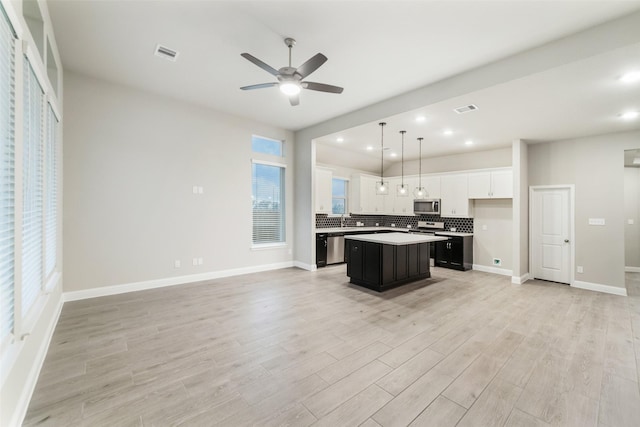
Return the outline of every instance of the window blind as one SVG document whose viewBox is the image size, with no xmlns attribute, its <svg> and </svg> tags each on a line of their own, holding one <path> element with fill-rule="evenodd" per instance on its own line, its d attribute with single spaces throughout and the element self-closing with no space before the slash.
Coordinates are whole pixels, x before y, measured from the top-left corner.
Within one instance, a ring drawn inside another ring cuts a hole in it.
<svg viewBox="0 0 640 427">
<path fill-rule="evenodd" d="M 257 163 L 252 163 L 252 183 L 253 221 L 253 243 L 257 244 L 280 243 L 285 241 L 284 188 L 284 167 Z"/>
<path fill-rule="evenodd" d="M 0 7 L 0 334 L 0 343 L 13 332 L 14 320 L 14 289 L 15 285 L 14 274 L 14 242 L 15 182 L 14 178 L 15 164 L 15 53 L 15 38 L 12 30 L 1 6 Z"/>
<path fill-rule="evenodd" d="M 45 198 L 46 203 L 45 210 L 46 215 L 45 226 L 45 276 L 48 278 L 50 274 L 54 271 L 56 264 L 57 232 L 57 135 L 58 121 L 50 104 L 48 108 L 47 131 L 46 156 L 45 181 L 45 187 L 46 191 Z"/>
<path fill-rule="evenodd" d="M 26 56 L 24 62 L 24 119 L 23 132 L 24 136 L 23 151 L 23 167 L 22 252 L 22 312 L 25 317 L 39 294 L 43 283 L 43 192 L 43 128 L 42 124 L 44 100 L 44 95 L 33 70 Z"/>
</svg>

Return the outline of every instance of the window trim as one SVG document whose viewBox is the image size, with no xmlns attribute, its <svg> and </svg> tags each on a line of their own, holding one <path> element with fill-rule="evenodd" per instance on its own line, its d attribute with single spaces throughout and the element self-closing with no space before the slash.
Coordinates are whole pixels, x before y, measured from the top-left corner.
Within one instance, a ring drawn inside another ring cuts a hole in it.
<svg viewBox="0 0 640 427">
<path fill-rule="evenodd" d="M 327 216 L 332 217 L 350 216 L 349 209 L 349 187 L 350 179 L 338 176 L 334 176 L 332 179 L 332 191 L 333 189 L 333 180 L 335 179 L 343 181 L 345 186 L 345 194 L 344 198 L 342 197 L 334 197 L 333 192 L 332 193 L 332 213 Z M 345 203 L 344 202 L 345 208 L 345 213 L 341 214 L 337 213 L 333 213 L 333 199 L 344 199 Z"/>
<path fill-rule="evenodd" d="M 251 241 L 250 250 L 257 250 L 280 249 L 288 246 L 289 233 L 286 232 L 286 206 L 287 201 L 286 192 L 286 175 L 287 165 L 283 163 L 251 158 L 251 167 L 256 164 L 283 168 L 285 175 L 282 183 L 285 194 L 285 202 L 283 205 L 282 211 L 285 215 L 285 219 L 282 224 L 284 236 L 284 241 L 280 242 L 258 243 L 253 243 L 253 231 L 251 231 Z M 253 216 L 253 206 L 251 207 L 251 212 Z M 252 218 L 252 230 L 253 228 L 253 217 Z M 251 196 L 253 190 L 251 188 Z"/>
</svg>

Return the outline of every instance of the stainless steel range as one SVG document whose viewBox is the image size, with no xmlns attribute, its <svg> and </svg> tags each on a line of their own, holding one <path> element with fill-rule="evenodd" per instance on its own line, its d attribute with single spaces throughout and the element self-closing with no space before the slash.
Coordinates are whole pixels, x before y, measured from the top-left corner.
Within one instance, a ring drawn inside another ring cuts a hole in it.
<svg viewBox="0 0 640 427">
<path fill-rule="evenodd" d="M 445 230 L 444 222 L 425 221 L 418 221 L 418 226 L 410 231 L 412 233 L 418 233 L 422 234 L 435 235 L 436 232 Z M 430 253 L 431 263 L 432 267 L 434 264 L 433 260 L 435 260 L 436 248 L 435 241 L 429 244 L 430 248 L 429 251 Z"/>
<path fill-rule="evenodd" d="M 416 229 L 412 229 L 411 233 L 420 233 L 434 235 L 437 231 L 445 231 L 444 222 L 422 221 L 418 221 L 418 225 Z"/>
</svg>

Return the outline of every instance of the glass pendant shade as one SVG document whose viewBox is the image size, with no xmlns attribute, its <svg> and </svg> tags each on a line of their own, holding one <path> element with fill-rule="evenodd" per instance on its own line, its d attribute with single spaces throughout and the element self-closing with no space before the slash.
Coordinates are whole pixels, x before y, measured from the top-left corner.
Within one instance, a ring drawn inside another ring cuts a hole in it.
<svg viewBox="0 0 640 427">
<path fill-rule="evenodd" d="M 424 199 L 426 196 L 426 190 L 423 186 L 422 188 L 421 182 L 422 168 L 421 169 L 422 161 L 422 144 L 423 138 L 419 137 L 421 138 L 417 138 L 417 139 L 419 143 L 419 181 L 418 185 L 414 190 L 414 195 L 416 199 Z"/>
<path fill-rule="evenodd" d="M 388 195 L 389 193 L 389 182 L 387 181 L 377 181 L 376 184 L 376 195 Z"/>
<path fill-rule="evenodd" d="M 375 182 L 376 188 L 376 195 L 389 195 L 389 182 L 384 180 L 383 170 L 384 163 L 383 165 L 384 143 L 384 126 L 387 124 L 384 122 L 380 122 L 379 125 L 381 129 L 381 141 L 380 154 L 381 158 L 380 159 L 381 163 L 380 172 L 380 180 Z"/>
<path fill-rule="evenodd" d="M 397 185 L 396 194 L 400 197 L 407 197 L 409 194 L 409 188 L 408 186 L 404 184 L 404 136 L 406 132 L 405 130 L 401 130 L 400 132 L 402 139 L 402 157 L 401 162 L 402 172 L 401 185 Z"/>
</svg>

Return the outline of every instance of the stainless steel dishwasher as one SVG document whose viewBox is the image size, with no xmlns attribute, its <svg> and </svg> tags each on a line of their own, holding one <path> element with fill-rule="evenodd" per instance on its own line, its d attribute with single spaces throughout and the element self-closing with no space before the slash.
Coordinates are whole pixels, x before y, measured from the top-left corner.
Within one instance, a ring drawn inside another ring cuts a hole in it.
<svg viewBox="0 0 640 427">
<path fill-rule="evenodd" d="M 344 233 L 329 233 L 327 239 L 327 265 L 332 264 L 344 263 Z"/>
</svg>

